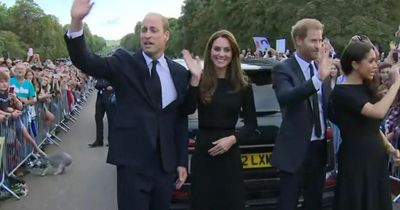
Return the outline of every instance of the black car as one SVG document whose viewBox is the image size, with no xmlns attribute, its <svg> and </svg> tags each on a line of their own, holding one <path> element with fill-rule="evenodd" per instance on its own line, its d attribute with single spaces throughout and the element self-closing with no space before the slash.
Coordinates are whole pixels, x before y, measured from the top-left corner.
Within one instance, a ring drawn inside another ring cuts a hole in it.
<svg viewBox="0 0 400 210">
<path fill-rule="evenodd" d="M 278 170 L 270 165 L 270 157 L 273 150 L 274 144 L 282 119 L 280 109 L 274 92 L 272 88 L 272 82 L 271 73 L 274 62 L 268 61 L 257 61 L 253 60 L 250 64 L 242 64 L 242 67 L 252 82 L 254 94 L 257 115 L 258 127 L 254 134 L 247 139 L 240 142 L 241 155 L 244 173 L 244 180 L 246 191 L 246 210 L 267 209 L 275 209 L 279 192 L 279 185 Z M 187 181 L 181 189 L 173 192 L 171 210 L 185 209 L 189 209 L 191 192 L 190 189 L 190 160 L 196 144 L 196 136 L 198 125 L 197 112 L 189 116 L 189 176 Z M 324 206 L 328 207 L 332 204 L 333 191 L 335 184 L 334 180 L 327 179 L 325 186 L 324 201 Z M 237 123 L 237 128 L 243 126 L 241 117 Z M 302 203 L 302 197 L 299 200 L 299 208 Z"/>
</svg>

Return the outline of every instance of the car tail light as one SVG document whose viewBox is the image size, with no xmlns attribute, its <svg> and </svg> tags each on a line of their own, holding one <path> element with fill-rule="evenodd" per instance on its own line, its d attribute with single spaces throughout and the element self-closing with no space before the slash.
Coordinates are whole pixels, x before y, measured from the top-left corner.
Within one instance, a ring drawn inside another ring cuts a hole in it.
<svg viewBox="0 0 400 210">
<path fill-rule="evenodd" d="M 329 178 L 325 180 L 325 187 L 330 187 L 335 186 L 337 182 L 336 177 L 329 177 Z"/>
<path fill-rule="evenodd" d="M 325 138 L 329 140 L 333 139 L 333 131 L 331 127 L 327 127 L 325 137 L 327 137 Z"/>
<path fill-rule="evenodd" d="M 173 198 L 182 197 L 187 197 L 191 195 L 191 194 L 190 190 L 186 189 L 181 189 L 173 191 L 172 196 Z"/>
</svg>

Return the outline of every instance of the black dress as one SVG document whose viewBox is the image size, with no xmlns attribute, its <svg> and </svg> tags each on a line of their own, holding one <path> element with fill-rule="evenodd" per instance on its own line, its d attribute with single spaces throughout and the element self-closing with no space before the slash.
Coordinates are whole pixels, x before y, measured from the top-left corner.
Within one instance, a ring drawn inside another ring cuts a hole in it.
<svg viewBox="0 0 400 210">
<path fill-rule="evenodd" d="M 388 168 L 388 158 L 379 133 L 380 120 L 367 117 L 361 114 L 362 107 L 368 102 L 372 102 L 371 92 L 366 85 L 336 85 L 331 95 L 329 107 L 331 120 L 339 126 L 341 134 L 343 140 L 340 146 L 338 154 L 338 174 L 337 185 L 334 203 L 334 210 L 388 210 L 392 209 L 389 177 Z"/>
<path fill-rule="evenodd" d="M 194 112 L 198 107 L 199 130 L 196 141 L 196 147 L 192 159 L 192 172 L 191 176 L 192 192 L 192 205 L 194 210 L 244 210 L 245 197 L 242 173 L 242 167 L 238 143 L 254 131 L 257 125 L 253 93 L 251 85 L 240 91 L 232 94 L 233 87 L 226 79 L 218 79 L 217 87 L 213 96 L 211 103 L 207 104 L 202 103 L 199 97 L 198 87 L 190 87 L 186 102 L 186 108 L 190 110 L 189 113 Z M 214 146 L 212 142 L 231 135 L 236 135 L 237 143 L 232 146 L 230 150 L 221 155 L 211 156 L 207 151 Z M 239 115 L 242 109 L 245 125 L 238 131 L 235 130 Z"/>
</svg>

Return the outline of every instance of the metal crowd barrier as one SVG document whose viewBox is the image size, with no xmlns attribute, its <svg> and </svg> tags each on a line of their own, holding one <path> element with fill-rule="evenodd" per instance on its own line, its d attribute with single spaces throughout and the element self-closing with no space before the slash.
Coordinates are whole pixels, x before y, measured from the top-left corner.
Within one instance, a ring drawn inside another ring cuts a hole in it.
<svg viewBox="0 0 400 210">
<path fill-rule="evenodd" d="M 389 162 L 389 167 L 390 179 L 392 188 L 392 192 L 397 195 L 396 196 L 392 201 L 396 203 L 400 201 L 400 167 L 395 165 L 392 159 L 390 159 Z M 400 149 L 400 143 L 399 138 L 393 138 L 395 139 L 391 142 L 394 147 L 398 149 Z"/>
<path fill-rule="evenodd" d="M 58 137 L 56 132 L 62 131 L 67 132 L 71 130 L 69 126 L 77 121 L 76 115 L 79 115 L 83 105 L 89 96 L 93 91 L 93 82 L 89 81 L 84 87 L 80 95 L 75 94 L 76 96 L 74 101 L 70 107 L 68 103 L 67 90 L 62 90 L 60 95 L 52 98 L 54 99 L 49 103 L 37 102 L 34 107 L 35 107 L 36 116 L 34 117 L 30 116 L 29 108 L 25 107 L 21 116 L 16 119 L 9 119 L 0 123 L 0 159 L 0 186 L 0 190 L 4 189 L 16 198 L 21 199 L 16 193 L 11 190 L 7 183 L 7 177 L 15 177 L 15 173 L 19 168 L 25 164 L 31 159 L 37 158 L 32 146 L 27 141 L 23 139 L 23 134 L 22 130 L 24 126 L 40 148 L 45 144 L 53 144 L 59 147 L 62 139 Z M 55 117 L 55 122 L 50 126 L 45 124 L 44 119 L 44 115 L 45 109 L 49 110 Z"/>
</svg>

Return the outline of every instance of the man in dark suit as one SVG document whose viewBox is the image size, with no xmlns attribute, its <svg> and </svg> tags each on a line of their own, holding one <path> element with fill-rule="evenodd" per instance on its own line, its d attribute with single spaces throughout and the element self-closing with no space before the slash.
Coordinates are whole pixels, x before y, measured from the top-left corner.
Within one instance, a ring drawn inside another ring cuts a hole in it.
<svg viewBox="0 0 400 210">
<path fill-rule="evenodd" d="M 323 33 L 323 26 L 318 20 L 312 19 L 302 19 L 295 24 L 292 28 L 292 38 L 297 51 L 293 56 L 274 67 L 273 72 L 273 86 L 283 114 L 283 120 L 276 141 L 274 150 L 271 159 L 272 165 L 280 170 L 280 194 L 278 204 L 278 210 L 294 210 L 298 201 L 299 191 L 303 191 L 305 209 L 310 210 L 316 210 L 321 208 L 323 188 L 325 179 L 326 151 L 325 128 L 326 128 L 325 117 L 323 110 L 323 94 L 327 94 L 321 88 L 323 80 L 330 74 L 330 67 L 329 52 L 326 51 L 327 47 L 323 47 L 322 35 Z M 316 62 L 317 58 L 319 60 L 317 69 Z"/>
<path fill-rule="evenodd" d="M 187 116 L 183 115 L 180 108 L 190 79 L 189 72 L 182 66 L 165 57 L 164 53 L 169 37 L 168 20 L 159 14 L 150 13 L 143 19 L 140 37 L 141 49 L 133 56 L 120 48 L 112 56 L 103 58 L 89 52 L 86 47 L 82 29 L 82 20 L 90 11 L 93 4 L 88 0 L 75 0 L 71 10 L 71 25 L 65 37 L 69 54 L 74 65 L 83 71 L 98 78 L 108 79 L 115 88 L 116 102 L 113 130 L 109 147 L 107 162 L 117 166 L 118 210 L 168 210 L 174 185 L 174 175 L 178 174 L 175 187 L 180 188 L 187 178 Z"/>
<path fill-rule="evenodd" d="M 109 81 L 102 79 L 97 79 L 95 86 L 96 89 L 98 90 L 96 99 L 95 110 L 96 135 L 96 139 L 93 143 L 89 144 L 89 147 L 99 147 L 103 146 L 103 136 L 104 130 L 103 119 L 105 114 L 107 115 L 108 125 L 108 135 L 110 136 L 112 121 L 111 102 L 111 98 L 113 94 L 114 90 Z"/>
</svg>

